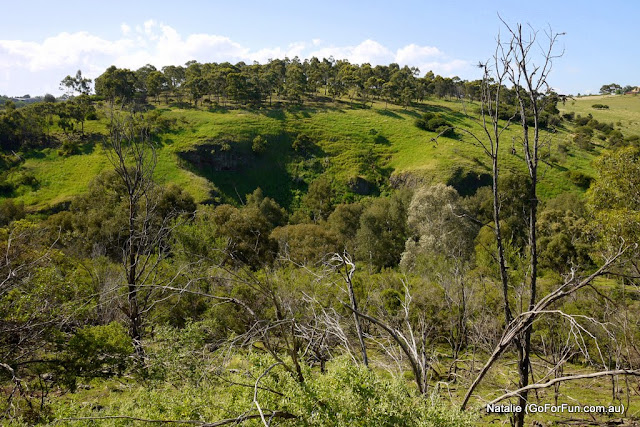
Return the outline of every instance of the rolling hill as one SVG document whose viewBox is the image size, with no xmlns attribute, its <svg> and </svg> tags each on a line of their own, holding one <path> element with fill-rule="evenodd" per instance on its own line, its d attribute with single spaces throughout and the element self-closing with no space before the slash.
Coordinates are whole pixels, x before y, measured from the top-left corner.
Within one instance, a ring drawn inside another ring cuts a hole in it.
<svg viewBox="0 0 640 427">
<path fill-rule="evenodd" d="M 162 105 L 155 107 L 164 118 L 176 119 L 177 127 L 158 136 L 156 179 L 162 183 L 173 183 L 187 190 L 200 203 L 240 202 L 243 196 L 258 187 L 289 209 L 297 206 L 309 183 L 321 175 L 328 177 L 341 200 L 346 201 L 359 197 L 387 192 L 393 187 L 413 186 L 421 182 L 444 182 L 455 186 L 461 194 L 471 194 L 478 186 L 487 184 L 488 160 L 462 129 L 480 135 L 482 131 L 477 115 L 478 103 L 432 99 L 408 108 L 376 102 L 369 107 L 347 102 L 323 102 L 289 109 L 273 108 L 254 109 L 190 108 Z M 55 147 L 22 154 L 23 160 L 6 173 L 17 187 L 11 197 L 32 212 L 53 209 L 86 190 L 89 182 L 100 172 L 111 167 L 100 142 L 106 137 L 107 118 L 103 112 L 98 120 L 86 122 L 86 131 L 94 137 L 82 146 L 78 154 L 63 157 Z M 584 182 L 593 176 L 592 162 L 607 145 L 594 137 L 594 146 L 588 150 L 578 148 L 572 141 L 575 124 L 564 119 L 555 129 L 543 133 L 546 142 L 540 187 L 542 199 L 551 198 L 560 193 L 585 191 Z M 580 97 L 557 106 L 561 112 L 585 116 L 590 114 L 599 121 L 610 122 L 626 136 L 640 133 L 640 98 L 636 96 Z M 513 124 L 502 138 L 503 170 L 524 170 L 518 142 L 519 129 Z M 415 120 L 426 111 L 438 113 L 458 129 L 454 137 L 441 137 L 435 142 L 435 133 L 422 130 L 415 126 Z M 259 134 L 267 140 L 266 151 L 257 154 L 251 150 L 252 140 Z M 607 110 L 596 110 L 590 105 L 604 102 L 611 107 Z M 292 147 L 298 136 L 302 138 L 297 150 Z"/>
</svg>

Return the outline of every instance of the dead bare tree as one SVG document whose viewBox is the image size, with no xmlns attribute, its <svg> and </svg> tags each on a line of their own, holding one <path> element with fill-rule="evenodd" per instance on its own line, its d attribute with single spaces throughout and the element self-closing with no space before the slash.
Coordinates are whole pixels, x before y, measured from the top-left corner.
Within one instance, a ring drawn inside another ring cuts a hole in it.
<svg viewBox="0 0 640 427">
<path fill-rule="evenodd" d="M 426 321 L 424 313 L 420 313 L 416 324 L 412 318 L 412 296 L 408 284 L 404 281 L 405 289 L 405 293 L 403 301 L 401 302 L 402 314 L 402 319 L 399 325 L 394 325 L 375 316 L 357 311 L 345 304 L 345 306 L 355 313 L 358 316 L 372 323 L 387 333 L 392 340 L 396 343 L 408 360 L 411 367 L 418 390 L 422 394 L 426 394 L 428 390 L 429 372 L 435 369 L 432 363 L 432 359 L 428 353 L 428 344 L 429 326 Z"/>
<path fill-rule="evenodd" d="M 499 341 L 486 363 L 469 388 L 462 403 L 463 410 L 475 389 L 489 369 L 508 347 L 515 347 L 518 358 L 517 364 L 519 380 L 517 392 L 509 393 L 507 397 L 516 397 L 519 409 L 513 420 L 516 426 L 523 426 L 529 391 L 543 387 L 538 384 L 530 385 L 531 373 L 531 340 L 534 322 L 541 316 L 557 311 L 552 309 L 553 304 L 591 284 L 595 278 L 608 273 L 628 248 L 624 243 L 591 274 L 581 277 L 575 270 L 556 288 L 540 299 L 538 292 L 538 249 L 537 234 L 539 164 L 542 146 L 548 142 L 542 135 L 541 113 L 548 102 L 552 102 L 552 95 L 548 80 L 554 60 L 563 54 L 557 52 L 557 42 L 561 35 L 550 30 L 545 33 L 546 41 L 539 40 L 539 33 L 531 29 L 527 31 L 519 24 L 513 28 L 503 21 L 509 38 L 506 42 L 498 37 L 495 53 L 491 61 L 478 65 L 483 69 L 481 119 L 484 136 L 476 135 L 467 130 L 461 130 L 470 136 L 474 144 L 480 147 L 492 162 L 493 226 L 497 249 L 496 259 L 502 290 L 505 328 Z M 503 233 L 501 227 L 501 210 L 498 185 L 502 152 L 500 145 L 502 133 L 514 124 L 517 118 L 519 122 L 520 140 L 528 175 L 529 184 L 527 210 L 528 230 L 527 249 L 528 267 L 521 284 L 511 283 L 506 259 Z M 504 121 L 507 105 L 503 95 L 507 83 L 511 85 L 516 104 L 516 112 Z M 520 297 L 527 300 L 521 313 L 515 314 L 512 291 L 516 285 L 520 285 Z M 551 380 L 549 386 L 560 383 L 566 379 Z"/>
<path fill-rule="evenodd" d="M 529 192 L 528 214 L 529 228 L 528 236 L 529 262 L 529 282 L 528 286 L 529 298 L 528 310 L 532 310 L 536 304 L 538 271 L 537 222 L 538 197 L 537 193 L 538 177 L 538 167 L 542 142 L 540 134 L 540 115 L 548 98 L 544 96 L 551 91 L 548 81 L 554 59 L 562 55 L 554 53 L 559 34 L 549 30 L 546 34 L 548 40 L 539 57 L 532 50 L 538 47 L 537 38 L 538 32 L 534 31 L 524 32 L 521 23 L 513 29 L 503 21 L 511 37 L 510 48 L 512 55 L 507 71 L 518 103 L 522 133 L 522 146 L 530 181 Z M 520 379 L 519 385 L 523 390 L 519 395 L 518 406 L 524 409 L 527 402 L 531 348 L 532 323 L 529 323 L 517 341 L 518 355 L 519 359 L 518 364 Z M 517 414 L 516 425 L 524 425 L 525 410 Z M 541 63 L 536 63 L 534 59 L 540 59 Z M 532 130 L 528 129 L 532 120 Z"/>
<path fill-rule="evenodd" d="M 522 313 L 513 319 L 513 320 L 505 329 L 500 340 L 487 361 L 467 391 L 461 407 L 465 409 L 473 392 L 489 370 L 497 360 L 504 352 L 533 322 L 537 317 L 545 313 L 550 306 L 566 297 L 573 294 L 591 284 L 596 278 L 607 274 L 610 270 L 628 249 L 628 245 L 622 245 L 614 255 L 605 260 L 600 268 L 591 274 L 585 277 L 578 277 L 573 271 L 565 280 L 562 285 L 549 293 L 538 301 L 531 310 Z M 524 391 L 529 391 L 529 387 Z"/>
<path fill-rule="evenodd" d="M 358 307 L 353 285 L 353 278 L 356 268 L 355 264 L 348 253 L 344 250 L 343 254 L 335 253 L 328 262 L 335 270 L 339 272 L 344 281 L 347 286 L 347 291 L 349 295 L 350 303 L 350 308 L 353 312 L 353 316 L 359 341 L 364 365 L 368 367 L 369 365 L 366 346 L 360 318 L 357 314 L 358 310 Z"/>
<path fill-rule="evenodd" d="M 129 321 L 130 334 L 139 357 L 144 354 L 141 343 L 143 332 L 143 318 L 156 303 L 158 294 L 156 285 L 162 281 L 159 272 L 161 264 L 169 252 L 168 238 L 176 225 L 174 220 L 178 217 L 179 212 L 161 212 L 159 205 L 159 189 L 154 181 L 153 176 L 157 160 L 155 147 L 148 130 L 141 118 L 130 115 L 122 115 L 112 112 L 109 138 L 105 141 L 106 153 L 124 189 L 127 206 L 127 222 L 121 260 L 127 284 L 126 288 L 127 304 L 122 308 Z"/>
<path fill-rule="evenodd" d="M 109 159 L 126 190 L 126 195 L 128 199 L 128 226 L 126 243 L 123 248 L 122 263 L 125 271 L 127 282 L 127 293 L 128 307 L 124 310 L 129 320 L 130 334 L 138 354 L 142 355 L 141 339 L 142 335 L 142 320 L 140 311 L 139 290 L 140 280 L 145 273 L 149 262 L 151 262 L 151 241 L 148 228 L 150 218 L 147 217 L 153 209 L 152 205 L 141 206 L 141 200 L 149 201 L 154 184 L 153 173 L 157 162 L 155 149 L 146 130 L 138 127 L 133 117 L 122 118 L 112 113 L 110 134 L 107 144 L 107 151 Z M 143 218 L 140 217 L 141 209 Z"/>
</svg>

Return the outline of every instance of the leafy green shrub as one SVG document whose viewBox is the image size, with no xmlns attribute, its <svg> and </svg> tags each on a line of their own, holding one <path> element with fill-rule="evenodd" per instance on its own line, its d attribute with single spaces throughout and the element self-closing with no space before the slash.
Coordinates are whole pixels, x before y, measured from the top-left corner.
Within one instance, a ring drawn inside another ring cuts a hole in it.
<svg viewBox="0 0 640 427">
<path fill-rule="evenodd" d="M 302 133 L 298 134 L 292 144 L 292 148 L 297 152 L 305 152 L 309 150 L 313 147 L 313 140 L 307 135 Z"/>
<path fill-rule="evenodd" d="M 592 182 L 593 178 L 581 172 L 577 171 L 570 171 L 567 173 L 569 180 L 579 187 L 584 188 L 588 188 Z"/>
<path fill-rule="evenodd" d="M 428 113 L 423 114 L 421 118 L 417 119 L 415 123 L 416 127 L 426 131 L 435 132 L 439 134 L 443 134 L 445 136 L 453 136 L 455 133 L 451 124 L 445 119 L 438 114 L 435 114 L 431 112 L 426 112 Z"/>
<path fill-rule="evenodd" d="M 295 224 L 276 228 L 270 236 L 278 242 L 280 258 L 291 260 L 297 264 L 307 264 L 320 262 L 326 255 L 335 252 L 339 252 L 339 246 L 338 237 L 323 225 L 311 224 Z"/>
<path fill-rule="evenodd" d="M 392 315 L 396 315 L 401 308 L 404 300 L 404 296 L 397 290 L 392 288 L 387 288 L 381 292 L 380 297 L 383 302 L 384 307 L 387 312 Z"/>
<path fill-rule="evenodd" d="M 173 381 L 170 387 L 139 388 L 124 391 L 120 398 L 109 401 L 99 412 L 99 416 L 122 415 L 144 418 L 171 420 L 190 419 L 210 422 L 235 418 L 242 414 L 258 415 L 254 401 L 254 382 L 260 376 L 257 400 L 266 415 L 274 411 L 290 414 L 284 425 L 299 426 L 421 426 L 448 427 L 473 425 L 473 416 L 446 405 L 434 396 L 420 396 L 401 379 L 388 379 L 376 372 L 354 364 L 350 359 L 340 358 L 329 363 L 326 375 L 312 370 L 307 365 L 303 365 L 304 383 L 300 383 L 281 366 L 273 366 L 273 358 L 264 355 L 247 354 L 234 359 L 228 369 L 218 366 L 208 380 L 199 379 L 198 384 Z M 96 416 L 96 406 L 79 401 L 70 401 L 56 407 L 53 414 L 56 419 L 69 417 Z M 102 420 L 100 425 L 122 425 L 114 420 Z M 196 352 L 185 357 L 196 359 Z M 183 361 L 176 359 L 178 367 Z M 250 425 L 259 425 L 259 420 Z"/>
<path fill-rule="evenodd" d="M 591 150 L 592 148 L 591 138 L 593 134 L 593 130 L 589 127 L 585 126 L 581 126 L 576 129 L 576 132 L 573 137 L 573 141 L 580 149 L 585 150 Z"/>
<path fill-rule="evenodd" d="M 65 370 L 64 374 L 66 383 L 71 389 L 75 389 L 77 376 L 86 378 L 101 377 L 105 378 L 124 373 L 134 349 L 132 342 L 124 326 L 116 321 L 104 326 L 87 326 L 78 330 L 67 344 Z"/>
<path fill-rule="evenodd" d="M 402 381 L 382 378 L 375 372 L 346 360 L 338 360 L 331 364 L 326 375 L 322 375 L 306 373 L 308 380 L 303 384 L 298 383 L 284 370 L 277 370 L 265 384 L 274 387 L 280 386 L 288 398 L 282 402 L 282 409 L 297 416 L 293 423 L 295 425 L 333 426 L 352 426 L 357 425 L 380 426 L 462 426 L 471 424 L 469 416 L 451 408 L 446 407 L 438 401 L 418 396 Z"/>
<path fill-rule="evenodd" d="M 598 121 L 594 119 L 593 119 L 588 122 L 586 126 L 592 129 L 598 130 L 604 133 L 605 134 L 609 134 L 612 130 L 613 132 L 613 125 L 609 123 L 601 122 Z"/>
<path fill-rule="evenodd" d="M 583 126 L 587 124 L 592 118 L 590 114 L 588 116 L 584 117 L 580 116 L 582 115 L 577 115 L 575 121 L 576 125 L 581 126 Z"/>
<path fill-rule="evenodd" d="M 252 151 L 257 154 L 262 154 L 266 151 L 268 146 L 268 142 L 265 138 L 260 135 L 258 135 L 253 139 L 252 144 Z"/>
<path fill-rule="evenodd" d="M 566 157 L 568 153 L 568 148 L 566 144 L 561 143 L 556 146 L 558 154 L 564 158 L 566 158 Z"/>
<path fill-rule="evenodd" d="M 150 133 L 150 134 L 155 135 L 159 133 L 175 131 L 179 128 L 177 118 L 168 116 L 163 114 L 158 110 L 152 110 L 145 114 L 144 119 L 140 126 L 147 129 Z"/>
<path fill-rule="evenodd" d="M 609 105 L 597 103 L 592 105 L 592 108 L 600 110 L 605 109 L 609 109 Z"/>
<path fill-rule="evenodd" d="M 613 130 L 609 135 L 607 141 L 610 146 L 614 147 L 623 145 L 625 141 L 624 142 L 624 137 L 622 133 L 618 130 Z"/>
<path fill-rule="evenodd" d="M 612 147 L 624 147 L 629 146 L 636 147 L 640 146 L 640 136 L 633 134 L 635 135 L 630 135 L 626 137 L 624 137 L 622 141 L 617 141 L 617 138 L 612 141 L 618 142 Z"/>
<path fill-rule="evenodd" d="M 58 155 L 65 157 L 77 154 L 79 154 L 80 150 L 78 142 L 74 140 L 67 140 L 65 141 L 64 141 L 61 147 L 58 151 Z"/>
<path fill-rule="evenodd" d="M 10 196 L 12 195 L 15 189 L 13 184 L 10 182 L 4 180 L 0 180 L 0 196 L 6 196 L 4 197 Z"/>
<path fill-rule="evenodd" d="M 186 380 L 190 385 L 196 384 L 206 373 L 209 368 L 206 357 L 210 352 L 205 350 L 211 350 L 219 345 L 217 344 L 227 338 L 226 329 L 218 320 L 207 319 L 200 321 L 187 323 L 184 327 L 180 328 L 169 326 L 160 326 L 156 328 L 153 345 L 147 350 L 146 371 L 146 379 L 159 382 L 166 381 L 177 384 Z"/>
<path fill-rule="evenodd" d="M 1 203 L 0 204 L 0 226 L 4 226 L 15 220 L 24 218 L 25 214 L 24 203 L 22 202 L 14 203 L 13 199 L 8 199 Z"/>
<path fill-rule="evenodd" d="M 545 128 L 546 127 L 552 127 L 560 125 L 561 119 L 559 115 L 546 114 L 541 118 L 546 119 L 546 123 L 544 123 Z"/>
</svg>

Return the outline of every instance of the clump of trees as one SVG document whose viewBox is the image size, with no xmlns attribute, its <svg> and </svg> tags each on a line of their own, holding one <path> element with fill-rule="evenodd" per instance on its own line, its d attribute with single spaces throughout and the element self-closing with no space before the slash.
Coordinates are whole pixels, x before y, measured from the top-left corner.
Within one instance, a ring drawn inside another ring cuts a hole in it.
<svg viewBox="0 0 640 427">
<path fill-rule="evenodd" d="M 636 86 L 628 85 L 624 86 L 624 87 L 619 84 L 616 83 L 606 84 L 600 87 L 600 94 L 608 95 L 619 94 L 624 94 L 632 91 L 638 88 Z"/>
<path fill-rule="evenodd" d="M 162 96 L 166 102 L 183 102 L 188 99 L 194 106 L 205 104 L 227 105 L 231 103 L 254 107 L 273 105 L 273 100 L 299 105 L 306 101 L 322 99 L 321 94 L 335 99 L 346 96 L 351 100 L 359 100 L 365 104 L 378 100 L 406 106 L 433 96 L 440 98 L 480 100 L 480 81 L 464 81 L 457 77 L 450 78 L 437 75 L 430 71 L 420 78 L 418 68 L 402 67 L 394 63 L 388 65 L 352 64 L 346 60 L 323 59 L 313 58 L 302 61 L 297 57 L 271 60 L 266 64 L 224 63 L 199 63 L 191 60 L 183 66 L 177 65 L 167 66 L 159 70 L 149 64 L 135 71 L 111 66 L 95 80 L 96 95 L 112 102 L 145 102 L 149 99 L 158 102 Z M 69 87 L 74 88 L 79 85 L 73 82 L 83 81 L 81 77 L 69 81 Z"/>
</svg>

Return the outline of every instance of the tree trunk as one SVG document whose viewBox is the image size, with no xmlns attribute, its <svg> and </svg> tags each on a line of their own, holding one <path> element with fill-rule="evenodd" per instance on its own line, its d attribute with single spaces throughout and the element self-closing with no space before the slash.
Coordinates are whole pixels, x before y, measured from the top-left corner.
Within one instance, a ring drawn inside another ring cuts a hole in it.
<svg viewBox="0 0 640 427">
<path fill-rule="evenodd" d="M 353 311 L 353 315 L 355 323 L 362 354 L 363 364 L 368 367 L 368 357 L 361 324 L 359 316 L 355 313 L 358 311 L 357 303 L 351 279 L 349 276 L 348 283 L 348 289 L 349 293 L 350 301 Z"/>
<path fill-rule="evenodd" d="M 127 278 L 128 284 L 128 299 L 129 307 L 130 335 L 133 341 L 137 356 L 143 356 L 143 351 L 141 341 L 142 334 L 141 331 L 141 323 L 137 295 L 137 286 L 136 267 L 137 261 L 136 254 L 137 250 L 134 243 L 135 229 L 135 219 L 137 211 L 136 202 L 130 194 L 129 213 L 129 221 L 128 264 Z"/>
</svg>

